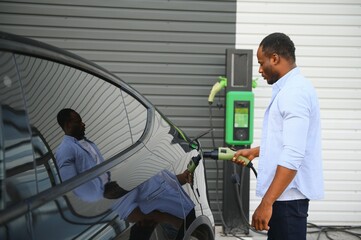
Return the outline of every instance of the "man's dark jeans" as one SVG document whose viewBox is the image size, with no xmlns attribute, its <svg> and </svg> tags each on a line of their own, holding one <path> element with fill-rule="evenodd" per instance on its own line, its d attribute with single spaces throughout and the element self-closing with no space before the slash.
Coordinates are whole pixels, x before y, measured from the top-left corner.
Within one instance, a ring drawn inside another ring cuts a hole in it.
<svg viewBox="0 0 361 240">
<path fill-rule="evenodd" d="M 308 215 L 309 199 L 301 199 L 303 200 L 281 201 L 276 201 L 273 205 L 273 211 L 272 216 L 269 223 L 268 240 L 306 240 L 307 230 L 307 219 Z"/>
</svg>

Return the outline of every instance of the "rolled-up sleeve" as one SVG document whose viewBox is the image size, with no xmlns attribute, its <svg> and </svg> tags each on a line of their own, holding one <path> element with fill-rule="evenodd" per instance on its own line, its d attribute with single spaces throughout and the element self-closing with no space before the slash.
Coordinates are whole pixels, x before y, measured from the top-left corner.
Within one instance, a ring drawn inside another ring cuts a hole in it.
<svg viewBox="0 0 361 240">
<path fill-rule="evenodd" d="M 310 118 L 310 103 L 309 98 L 306 91 L 301 91 L 297 88 L 292 88 L 294 89 L 289 89 L 283 93 L 279 102 L 278 100 L 279 109 L 282 115 L 283 119 L 283 130 L 282 135 L 283 141 L 283 149 L 280 156 L 278 164 L 284 167 L 295 170 L 299 169 L 305 156 L 309 126 Z"/>
</svg>

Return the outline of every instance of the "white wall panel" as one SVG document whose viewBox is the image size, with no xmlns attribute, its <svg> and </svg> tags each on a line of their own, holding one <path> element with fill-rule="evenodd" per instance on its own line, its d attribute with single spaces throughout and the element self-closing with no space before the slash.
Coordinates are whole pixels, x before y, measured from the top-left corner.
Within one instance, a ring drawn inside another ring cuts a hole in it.
<svg viewBox="0 0 361 240">
<path fill-rule="evenodd" d="M 268 34 L 276 31 L 288 34 L 295 43 L 297 64 L 305 75 L 312 81 L 318 93 L 321 107 L 323 146 L 323 155 L 325 186 L 325 200 L 311 202 L 309 221 L 321 225 L 361 225 L 361 219 L 361 58 L 361 2 L 357 0 L 333 1 L 310 0 L 268 1 L 238 1 L 237 2 L 236 49 L 253 49 L 254 54 L 253 78 L 259 78 L 258 83 L 259 87 L 254 90 L 255 96 L 255 140 L 253 146 L 258 145 L 261 132 L 261 125 L 264 111 L 268 104 L 271 91 L 271 87 L 267 85 L 258 72 L 256 53 L 260 41 Z M 251 175 L 251 191 L 250 216 L 261 200 L 255 196 L 255 187 L 256 179 Z"/>
</svg>

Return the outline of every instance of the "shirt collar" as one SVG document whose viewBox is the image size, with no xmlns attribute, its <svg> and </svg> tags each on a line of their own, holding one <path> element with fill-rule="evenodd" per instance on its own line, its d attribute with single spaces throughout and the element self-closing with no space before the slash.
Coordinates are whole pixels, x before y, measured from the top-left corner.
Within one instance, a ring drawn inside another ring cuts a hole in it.
<svg viewBox="0 0 361 240">
<path fill-rule="evenodd" d="M 64 135 L 65 140 L 66 139 L 77 143 L 79 140 L 76 139 L 76 138 L 69 135 Z M 92 143 L 93 142 L 89 140 L 85 137 L 82 139 L 88 142 Z"/>
<path fill-rule="evenodd" d="M 77 139 L 69 135 L 64 135 L 64 139 L 69 140 L 75 142 L 77 142 Z"/>
<path fill-rule="evenodd" d="M 300 73 L 300 69 L 297 67 L 295 67 L 277 81 L 273 86 L 273 92 L 277 93 L 278 92 L 286 85 L 288 79 L 292 78 L 291 77 Z"/>
</svg>

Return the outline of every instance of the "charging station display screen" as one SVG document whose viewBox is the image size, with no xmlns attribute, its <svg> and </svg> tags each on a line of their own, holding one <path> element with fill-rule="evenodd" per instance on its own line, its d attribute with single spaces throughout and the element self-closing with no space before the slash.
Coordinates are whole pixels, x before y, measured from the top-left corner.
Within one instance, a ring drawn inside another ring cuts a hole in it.
<svg viewBox="0 0 361 240">
<path fill-rule="evenodd" d="M 235 106 L 234 111 L 235 116 L 234 121 L 234 127 L 237 128 L 248 128 L 248 122 L 249 116 L 248 107 L 239 107 Z"/>
<path fill-rule="evenodd" d="M 225 130 L 226 128 L 225 137 L 225 142 L 230 145 L 238 146 L 245 145 L 250 145 L 253 140 L 253 117 L 254 109 L 253 111 L 254 103 L 254 96 L 252 92 L 244 91 L 245 92 L 235 91 L 229 91 L 226 95 L 226 123 Z"/>
</svg>

